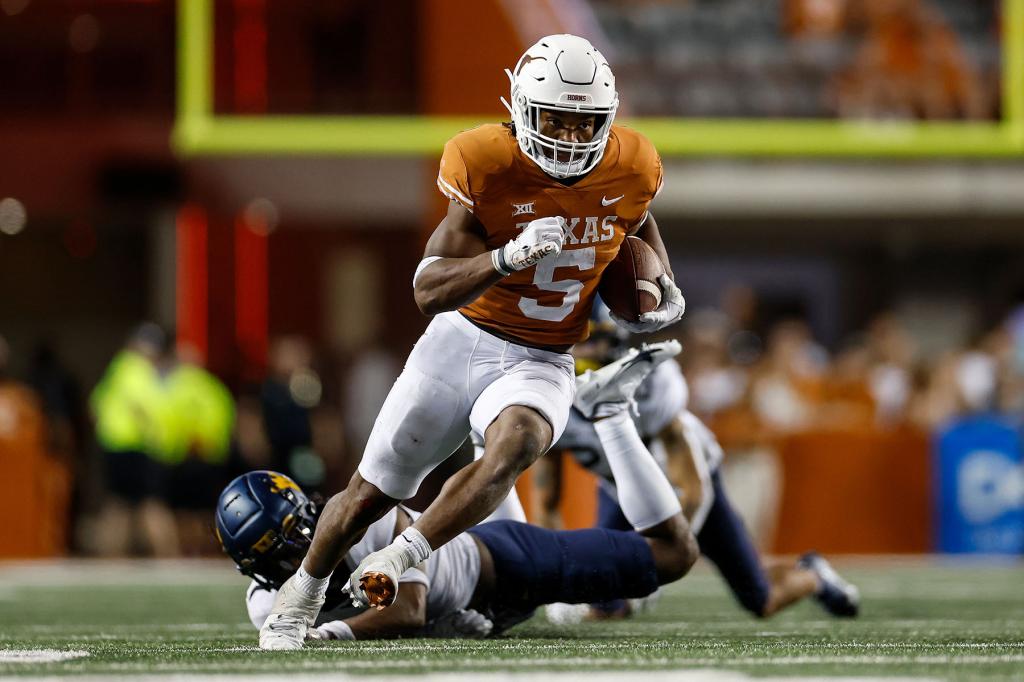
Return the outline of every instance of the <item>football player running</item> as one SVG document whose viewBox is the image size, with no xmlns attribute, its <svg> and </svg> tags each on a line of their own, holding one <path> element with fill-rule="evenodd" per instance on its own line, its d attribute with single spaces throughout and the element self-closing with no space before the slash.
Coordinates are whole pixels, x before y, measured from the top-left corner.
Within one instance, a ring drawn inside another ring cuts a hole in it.
<svg viewBox="0 0 1024 682">
<path fill-rule="evenodd" d="M 648 351 L 635 349 L 625 350 L 626 336 L 610 322 L 595 322 L 588 342 L 576 347 L 577 365 L 582 371 L 577 398 L 565 432 L 552 450 L 555 456 L 543 459 L 533 480 L 542 482 L 537 491 L 548 514 L 541 514 L 551 525 L 557 503 L 558 476 L 549 469 L 562 450 L 569 450 L 579 463 L 599 477 L 598 527 L 617 529 L 625 527 L 620 507 L 635 496 L 649 493 L 623 484 L 623 479 L 613 475 L 612 460 L 656 459 L 678 490 L 701 552 L 716 566 L 740 604 L 757 617 L 767 617 L 811 595 L 834 616 L 855 616 L 859 609 L 859 590 L 839 576 L 824 558 L 811 551 L 795 561 L 762 561 L 743 523 L 730 504 L 718 470 L 724 455 L 713 433 L 687 409 L 688 387 L 677 362 L 661 363 L 636 391 L 633 415 L 619 407 L 618 376 Z M 549 608 L 549 617 L 560 622 L 627 616 L 635 603 L 619 599 L 610 602 Z"/>
<path fill-rule="evenodd" d="M 608 462 L 621 487 L 646 492 L 623 500 L 622 512 L 634 523 L 630 531 L 599 529 L 555 531 L 515 521 L 497 521 L 480 524 L 458 535 L 416 566 L 407 568 L 396 580 L 402 587 L 391 608 L 354 610 L 349 605 L 346 578 L 332 581 L 325 593 L 325 607 L 304 634 L 309 639 L 363 639 L 404 636 L 479 637 L 496 634 L 530 617 L 539 606 L 556 602 L 586 603 L 611 599 L 643 597 L 686 574 L 699 555 L 697 546 L 673 488 L 651 457 L 608 457 Z M 218 539 L 241 572 L 253 578 L 246 599 L 250 618 L 256 627 L 266 627 L 276 595 L 303 560 L 322 515 L 293 481 L 276 472 L 258 471 L 238 477 L 220 495 L 215 520 Z M 351 569 L 407 531 L 419 516 L 399 504 L 372 525 L 342 559 Z M 679 350 L 677 346 L 652 346 L 627 370 L 619 373 L 612 391 L 623 409 L 642 377 Z"/>
<path fill-rule="evenodd" d="M 485 442 L 484 456 L 449 478 L 436 501 L 387 547 L 376 549 L 353 567 L 348 583 L 354 602 L 386 607 L 397 597 L 399 577 L 468 528 L 486 518 L 508 494 L 519 474 L 557 440 L 565 425 L 576 389 L 570 347 L 585 337 L 598 280 L 627 234 L 636 234 L 655 249 L 670 274 L 668 259 L 649 205 L 663 184 L 660 158 L 646 137 L 613 124 L 618 104 L 614 78 L 606 60 L 585 38 L 554 34 L 530 47 L 511 72 L 511 125 L 485 125 L 456 135 L 445 145 L 437 185 L 450 200 L 448 212 L 431 237 L 413 279 L 415 301 L 423 312 L 434 316 L 381 409 L 357 470 L 345 490 L 328 500 L 305 559 L 293 578 L 284 583 L 259 636 L 262 649 L 301 648 L 308 626 L 316 619 L 333 571 L 366 528 L 416 492 L 425 476 L 474 432 Z M 684 300 L 669 274 L 661 277 L 662 304 L 635 322 L 622 322 L 635 332 L 654 332 L 681 318 Z"/>
</svg>

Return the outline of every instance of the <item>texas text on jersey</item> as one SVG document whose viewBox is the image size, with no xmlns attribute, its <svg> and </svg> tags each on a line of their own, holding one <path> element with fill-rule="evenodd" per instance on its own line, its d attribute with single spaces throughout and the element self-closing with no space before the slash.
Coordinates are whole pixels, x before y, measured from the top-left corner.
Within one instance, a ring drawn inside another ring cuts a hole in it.
<svg viewBox="0 0 1024 682">
<path fill-rule="evenodd" d="M 648 207 L 662 185 L 662 165 L 656 150 L 644 136 L 628 128 L 613 126 L 602 161 L 588 174 L 571 185 L 560 183 L 523 154 L 510 127 L 491 123 L 459 134 L 446 144 L 437 182 L 443 194 L 472 212 L 485 229 L 487 248 L 496 248 L 515 238 L 531 219 L 549 216 L 565 217 L 569 230 L 559 256 L 542 260 L 536 267 L 515 272 L 494 285 L 459 311 L 476 323 L 534 345 L 553 346 L 570 345 L 586 337 L 587 323 L 601 273 L 616 254 L 625 236 L 636 231 L 647 217 Z"/>
</svg>

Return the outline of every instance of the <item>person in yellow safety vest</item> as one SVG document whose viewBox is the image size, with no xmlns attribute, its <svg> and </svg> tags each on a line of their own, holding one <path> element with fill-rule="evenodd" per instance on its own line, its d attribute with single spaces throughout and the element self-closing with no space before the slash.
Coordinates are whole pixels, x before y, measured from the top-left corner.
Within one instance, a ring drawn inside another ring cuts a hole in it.
<svg viewBox="0 0 1024 682">
<path fill-rule="evenodd" d="M 161 414 L 164 403 L 164 391 L 159 370 L 166 357 L 168 342 L 166 333 L 154 323 L 144 323 L 134 331 L 123 350 L 116 355 L 90 397 L 98 444 L 103 451 L 108 497 L 98 518 L 95 536 L 99 554 L 117 556 L 124 555 L 140 545 L 145 554 L 157 556 L 175 556 L 180 553 L 177 532 L 171 513 L 162 499 L 166 477 L 164 421 Z"/>
<path fill-rule="evenodd" d="M 179 348 L 179 361 L 168 373 L 164 381 L 166 402 L 164 415 L 168 426 L 165 431 L 169 440 L 169 458 L 173 459 L 166 491 L 166 500 L 175 513 L 184 551 L 189 554 L 215 553 L 217 549 L 208 527 L 209 516 L 215 505 L 220 490 L 227 481 L 227 461 L 229 456 L 235 416 L 235 405 L 231 394 L 221 381 L 197 363 L 198 355 L 189 347 Z"/>
</svg>

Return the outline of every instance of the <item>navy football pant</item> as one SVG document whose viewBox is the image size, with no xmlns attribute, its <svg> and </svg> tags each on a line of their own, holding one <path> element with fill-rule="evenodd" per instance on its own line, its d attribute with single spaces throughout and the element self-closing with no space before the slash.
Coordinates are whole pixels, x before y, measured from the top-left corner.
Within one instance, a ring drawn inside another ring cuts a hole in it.
<svg viewBox="0 0 1024 682">
<path fill-rule="evenodd" d="M 492 601 L 492 615 L 498 616 L 494 624 L 501 629 L 526 618 L 539 606 L 555 602 L 588 603 L 617 598 L 644 597 L 657 589 L 658 583 L 653 554 L 645 539 L 637 533 L 599 528 L 570 531 L 555 531 L 513 521 L 496 521 L 479 525 L 468 530 L 487 547 L 493 557 L 496 574 L 497 593 Z"/>
<path fill-rule="evenodd" d="M 729 502 L 719 472 L 712 473 L 712 482 L 715 498 L 701 531 L 696 536 L 702 554 L 713 562 L 742 606 L 756 615 L 761 615 L 768 602 L 770 591 L 770 583 L 761 564 L 758 553 L 742 521 Z M 598 525 L 603 528 L 621 529 L 630 527 L 614 497 L 600 486 L 598 504 Z M 621 602 L 608 604 L 594 604 L 601 610 L 614 611 L 621 607 Z"/>
</svg>

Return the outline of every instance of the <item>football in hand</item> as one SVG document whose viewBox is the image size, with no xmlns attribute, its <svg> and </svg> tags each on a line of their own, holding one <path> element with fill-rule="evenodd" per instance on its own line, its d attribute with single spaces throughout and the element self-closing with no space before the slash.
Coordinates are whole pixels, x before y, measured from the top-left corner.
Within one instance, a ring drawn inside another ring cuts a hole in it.
<svg viewBox="0 0 1024 682">
<path fill-rule="evenodd" d="M 661 304 L 662 293 L 657 278 L 666 272 L 664 265 L 657 254 L 647 243 L 636 237 L 628 236 L 623 242 L 615 259 L 610 262 L 603 272 L 598 291 L 603 301 L 615 315 L 627 321 L 636 322 L 641 314 L 653 311 Z"/>
</svg>

